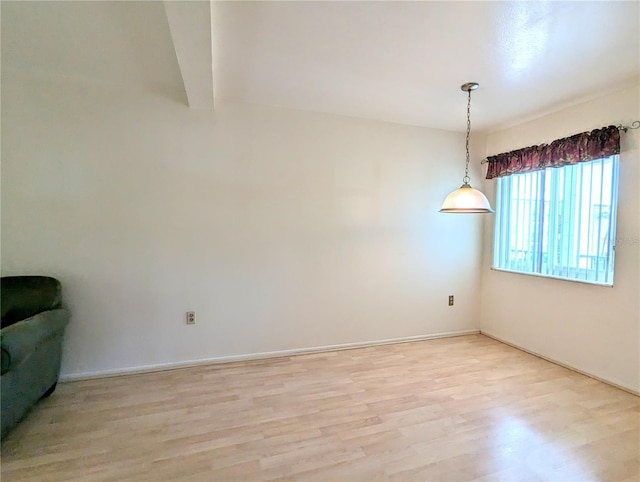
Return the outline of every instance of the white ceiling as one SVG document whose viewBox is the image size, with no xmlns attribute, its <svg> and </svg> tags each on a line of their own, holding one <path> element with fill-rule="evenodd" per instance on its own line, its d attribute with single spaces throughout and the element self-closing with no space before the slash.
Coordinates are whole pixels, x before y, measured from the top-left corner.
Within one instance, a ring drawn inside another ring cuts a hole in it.
<svg viewBox="0 0 640 482">
<path fill-rule="evenodd" d="M 182 92 L 185 99 L 204 98 L 219 101 L 234 100 L 455 130 L 465 130 L 466 95 L 458 87 L 468 81 L 480 82 L 480 89 L 473 93 L 472 119 L 474 129 L 494 129 L 637 81 L 640 73 L 640 3 L 636 1 L 567 2 L 559 1 L 506 2 L 212 2 L 186 2 L 178 9 L 170 2 L 14 2 L 2 1 L 2 66 L 84 78 L 158 91 Z M 203 35 L 203 21 L 209 24 L 212 35 Z"/>
<path fill-rule="evenodd" d="M 34 2 L 22 1 L 12 2 L 0 0 L 2 28 L 2 68 L 7 67 L 53 75 L 73 77 L 164 92 L 172 92 L 178 89 L 183 90 L 181 74 L 178 65 L 162 2 L 74 2 L 70 1 Z"/>
</svg>

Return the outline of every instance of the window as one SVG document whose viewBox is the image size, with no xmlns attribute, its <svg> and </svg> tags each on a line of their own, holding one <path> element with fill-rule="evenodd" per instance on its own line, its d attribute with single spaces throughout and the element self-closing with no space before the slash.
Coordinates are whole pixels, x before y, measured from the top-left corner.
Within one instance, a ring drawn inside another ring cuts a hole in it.
<svg viewBox="0 0 640 482">
<path fill-rule="evenodd" d="M 614 251 L 619 155 L 614 155 L 606 158 L 559 167 L 501 177 L 497 181 L 496 219 L 494 245 L 494 268 L 504 270 L 613 286 L 614 262 Z"/>
</svg>

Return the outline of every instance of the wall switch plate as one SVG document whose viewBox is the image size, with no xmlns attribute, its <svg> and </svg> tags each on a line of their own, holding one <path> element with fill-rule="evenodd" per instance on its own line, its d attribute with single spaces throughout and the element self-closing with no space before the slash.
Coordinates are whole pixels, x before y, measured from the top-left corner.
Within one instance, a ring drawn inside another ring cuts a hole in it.
<svg viewBox="0 0 640 482">
<path fill-rule="evenodd" d="M 450 295 L 448 298 L 448 304 L 449 306 L 453 306 L 454 304 L 454 295 Z"/>
<path fill-rule="evenodd" d="M 187 312 L 186 313 L 186 324 L 195 324 L 196 322 L 196 316 L 195 311 L 189 311 Z"/>
</svg>

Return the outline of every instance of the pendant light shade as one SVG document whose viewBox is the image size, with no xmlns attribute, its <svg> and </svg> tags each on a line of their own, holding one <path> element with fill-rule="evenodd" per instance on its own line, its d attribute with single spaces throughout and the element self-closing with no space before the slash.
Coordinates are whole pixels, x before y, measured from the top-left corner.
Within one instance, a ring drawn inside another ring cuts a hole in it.
<svg viewBox="0 0 640 482">
<path fill-rule="evenodd" d="M 489 213 L 494 212 L 490 205 L 489 201 L 483 193 L 471 187 L 469 184 L 465 183 L 459 188 L 451 192 L 445 199 L 439 212 L 452 213 Z"/>
<path fill-rule="evenodd" d="M 439 212 L 450 213 L 493 213 L 494 211 L 491 207 L 489 201 L 483 193 L 471 187 L 468 173 L 469 167 L 469 156 L 470 119 L 471 91 L 478 88 L 479 84 L 471 82 L 461 85 L 461 90 L 468 92 L 467 115 L 466 150 L 466 156 L 465 173 L 462 186 L 449 194 L 445 199 Z"/>
</svg>

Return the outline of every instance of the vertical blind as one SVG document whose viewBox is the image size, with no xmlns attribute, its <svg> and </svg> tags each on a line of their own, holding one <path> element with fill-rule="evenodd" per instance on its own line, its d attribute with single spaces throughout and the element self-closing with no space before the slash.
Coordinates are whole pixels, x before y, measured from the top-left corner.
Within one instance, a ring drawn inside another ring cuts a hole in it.
<svg viewBox="0 0 640 482">
<path fill-rule="evenodd" d="M 613 268 L 619 155 L 614 155 L 590 161 L 518 174 L 498 178 L 497 189 L 494 253 L 494 268 L 608 285 L 613 285 Z"/>
</svg>

